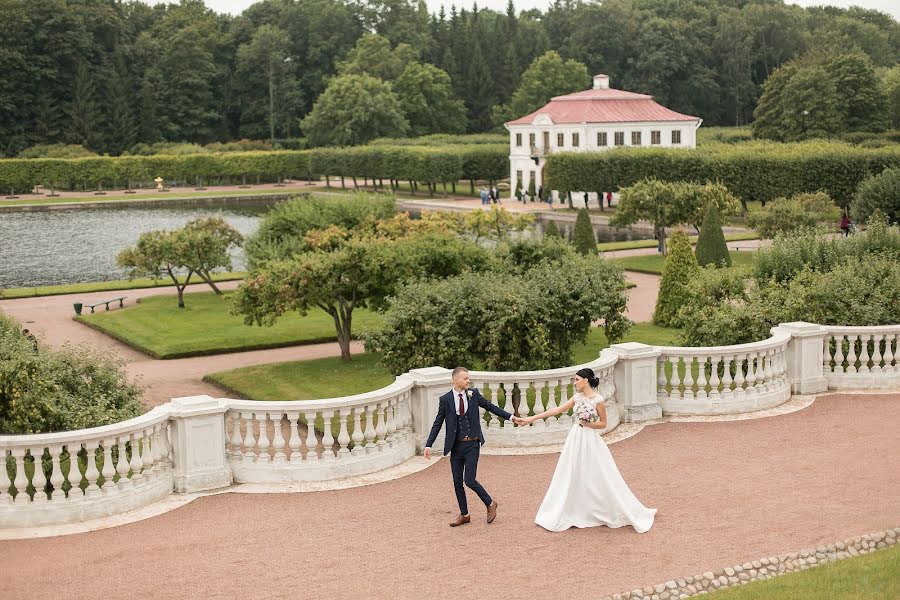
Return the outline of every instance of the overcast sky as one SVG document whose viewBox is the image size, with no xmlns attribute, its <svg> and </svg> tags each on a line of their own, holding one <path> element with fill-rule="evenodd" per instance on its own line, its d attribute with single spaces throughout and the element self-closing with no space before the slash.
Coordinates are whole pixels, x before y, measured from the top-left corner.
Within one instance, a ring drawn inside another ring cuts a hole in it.
<svg viewBox="0 0 900 600">
<path fill-rule="evenodd" d="M 828 1 L 816 0 L 797 0 L 791 3 L 803 6 L 811 6 L 824 4 L 842 7 L 855 5 L 878 10 L 893 15 L 895 19 L 900 19 L 900 3 L 896 0 L 832 0 Z M 217 12 L 225 12 L 233 14 L 239 14 L 257 0 L 205 0 L 205 4 Z M 552 3 L 548 0 L 513 0 L 517 10 L 536 8 L 545 9 Z M 437 0 L 426 0 L 430 10 L 435 13 L 442 3 L 448 8 L 450 4 L 454 3 L 459 7 L 464 6 L 468 7 L 472 5 L 472 0 L 457 0 L 453 1 Z M 507 0 L 478 0 L 479 7 L 492 9 L 501 12 L 505 11 Z M 166 3 L 167 0 L 141 0 L 146 3 L 153 4 Z"/>
</svg>

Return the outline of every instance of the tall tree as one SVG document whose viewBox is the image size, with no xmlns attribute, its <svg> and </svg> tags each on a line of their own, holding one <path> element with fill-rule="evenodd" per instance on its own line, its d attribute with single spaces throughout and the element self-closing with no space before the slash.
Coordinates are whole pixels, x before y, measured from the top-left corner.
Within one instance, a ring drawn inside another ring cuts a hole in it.
<svg viewBox="0 0 900 600">
<path fill-rule="evenodd" d="M 511 106 L 512 113 L 517 116 L 522 116 L 534 111 L 545 104 L 553 97 L 586 89 L 590 81 L 586 66 L 574 60 L 564 60 L 556 51 L 549 51 L 533 62 L 522 76 L 521 84 L 512 97 Z"/>
<path fill-rule="evenodd" d="M 410 126 L 409 132 L 413 137 L 435 133 L 463 133 L 466 129 L 467 122 L 464 102 L 454 98 L 449 75 L 431 64 L 410 63 L 392 86 Z"/>
<path fill-rule="evenodd" d="M 97 133 L 100 116 L 93 77 L 89 67 L 85 62 L 80 62 L 77 66 L 71 98 L 67 111 L 67 119 L 66 136 L 70 143 L 79 144 L 87 148 L 96 149 Z"/>
</svg>

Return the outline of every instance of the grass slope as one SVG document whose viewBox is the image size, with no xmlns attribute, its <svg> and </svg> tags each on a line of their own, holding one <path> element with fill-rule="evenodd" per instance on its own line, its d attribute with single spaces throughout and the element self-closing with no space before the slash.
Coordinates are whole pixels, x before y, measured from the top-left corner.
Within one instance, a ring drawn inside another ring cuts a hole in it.
<svg viewBox="0 0 900 600">
<path fill-rule="evenodd" d="M 333 319 L 320 309 L 312 310 L 305 318 L 293 313 L 283 316 L 273 327 L 245 326 L 242 317 L 229 315 L 230 304 L 228 292 L 221 296 L 211 292 L 185 294 L 186 309 L 178 309 L 175 295 L 154 296 L 141 299 L 137 305 L 121 309 L 82 316 L 78 320 L 154 357 L 164 359 L 333 341 L 337 340 Z M 376 326 L 380 320 L 378 316 L 364 309 L 356 309 L 353 314 L 354 329 L 358 332 L 365 328 Z"/>
</svg>

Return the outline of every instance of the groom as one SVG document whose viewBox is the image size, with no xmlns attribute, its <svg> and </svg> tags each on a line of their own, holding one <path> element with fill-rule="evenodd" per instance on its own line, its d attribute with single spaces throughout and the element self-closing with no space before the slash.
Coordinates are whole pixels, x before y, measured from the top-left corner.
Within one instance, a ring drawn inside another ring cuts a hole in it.
<svg viewBox="0 0 900 600">
<path fill-rule="evenodd" d="M 452 371 L 453 389 L 439 398 L 438 412 L 424 449 L 424 458 L 430 459 L 431 447 L 435 440 L 444 421 L 446 421 L 445 441 L 443 455 L 450 454 L 450 461 L 455 491 L 460 509 L 460 515 L 449 526 L 456 527 L 470 522 L 464 484 L 475 492 L 487 507 L 487 523 L 491 523 L 495 519 L 498 505 L 476 479 L 477 467 L 481 445 L 486 442 L 481 428 L 481 416 L 479 406 L 506 420 L 510 420 L 521 425 L 525 421 L 519 417 L 515 417 L 486 400 L 477 389 L 469 389 L 470 379 L 468 370 L 462 367 L 457 367 Z"/>
</svg>

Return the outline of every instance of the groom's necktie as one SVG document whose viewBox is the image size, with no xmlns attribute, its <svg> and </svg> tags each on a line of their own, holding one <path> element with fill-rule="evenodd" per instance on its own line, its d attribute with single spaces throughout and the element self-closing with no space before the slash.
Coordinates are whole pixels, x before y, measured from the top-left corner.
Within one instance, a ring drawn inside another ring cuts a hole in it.
<svg viewBox="0 0 900 600">
<path fill-rule="evenodd" d="M 460 415 L 461 416 L 465 414 L 465 410 L 462 392 L 458 393 L 459 404 L 459 408 L 458 415 Z"/>
</svg>

